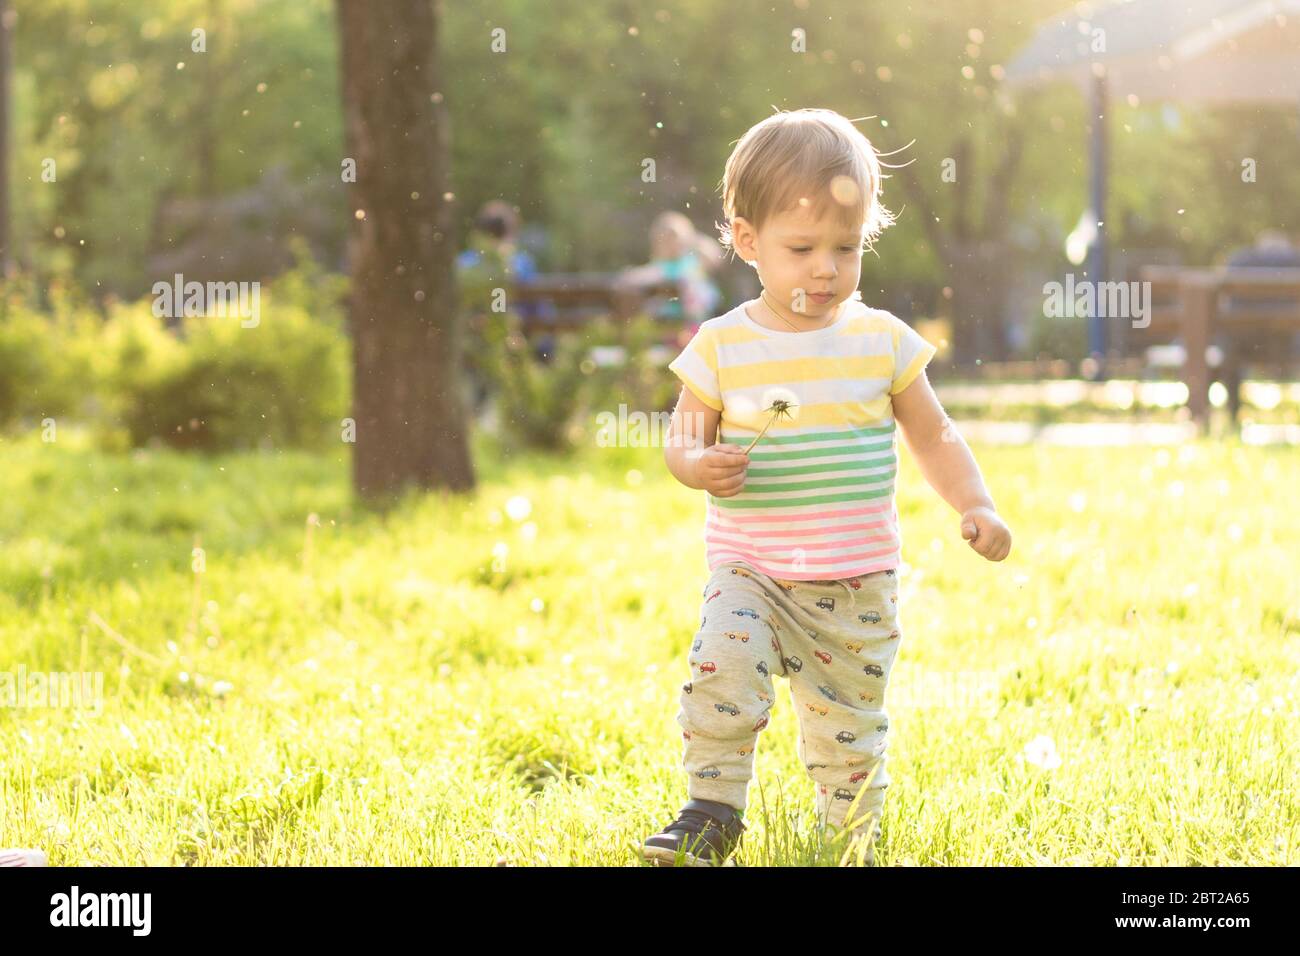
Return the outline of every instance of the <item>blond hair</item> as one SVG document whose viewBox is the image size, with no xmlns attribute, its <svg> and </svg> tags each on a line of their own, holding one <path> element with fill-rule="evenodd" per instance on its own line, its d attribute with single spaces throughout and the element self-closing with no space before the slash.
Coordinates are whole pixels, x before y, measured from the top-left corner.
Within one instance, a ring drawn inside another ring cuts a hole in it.
<svg viewBox="0 0 1300 956">
<path fill-rule="evenodd" d="M 833 110 L 806 108 L 792 111 L 779 110 L 747 130 L 726 162 L 721 188 L 725 223 L 717 224 L 723 245 L 734 250 L 732 224 L 736 216 L 745 218 L 758 230 L 769 217 L 804 204 L 820 219 L 831 206 L 847 228 L 864 228 L 864 249 L 868 249 L 880 232 L 894 222 L 894 217 L 878 200 L 882 190 L 881 164 L 874 146 L 849 120 Z"/>
</svg>

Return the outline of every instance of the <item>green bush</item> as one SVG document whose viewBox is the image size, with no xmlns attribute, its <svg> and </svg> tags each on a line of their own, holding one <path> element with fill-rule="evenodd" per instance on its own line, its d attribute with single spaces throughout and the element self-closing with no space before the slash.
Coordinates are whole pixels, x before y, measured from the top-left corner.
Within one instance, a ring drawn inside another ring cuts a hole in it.
<svg viewBox="0 0 1300 956">
<path fill-rule="evenodd" d="M 123 330 L 122 346 L 127 353 L 139 349 L 146 359 L 141 372 L 113 384 L 122 401 L 122 419 L 135 446 L 158 440 L 174 447 L 212 451 L 253 447 L 320 447 L 339 436 L 340 422 L 349 407 L 349 346 L 335 316 L 315 317 L 277 290 L 263 290 L 259 325 L 245 329 L 237 317 L 185 317 L 178 352 L 160 343 L 144 319 L 136 315 L 133 326 Z"/>
<path fill-rule="evenodd" d="M 510 313 L 490 313 L 468 360 L 489 379 L 497 404 L 503 437 L 533 449 L 564 450 L 594 438 L 596 413 L 607 410 L 616 413 L 620 403 L 648 415 L 672 408 L 677 394 L 676 380 L 651 348 L 668 334 L 664 325 L 641 315 L 619 326 L 609 319 L 594 321 L 580 330 L 556 334 L 554 353 L 548 362 L 538 359 L 524 338 L 518 318 Z M 622 365 L 600 365 L 591 356 L 592 347 L 619 345 L 626 351 Z"/>
<path fill-rule="evenodd" d="M 159 442 L 179 448 L 215 451 L 254 447 L 320 447 L 339 438 L 341 423 L 350 406 L 350 345 L 342 326 L 340 299 L 345 279 L 322 275 L 310 259 L 300 259 L 300 265 L 260 290 L 259 323 L 246 329 L 238 316 L 186 316 L 178 332 L 153 313 L 153 298 L 111 305 L 102 321 L 87 304 L 73 306 L 55 291 L 45 312 L 32 308 L 30 291 L 9 286 L 0 300 L 0 426 L 36 426 L 44 417 L 80 417 L 96 425 L 101 443 L 142 445 Z"/>
<path fill-rule="evenodd" d="M 470 360 L 478 372 L 487 378 L 491 392 L 496 396 L 502 436 L 530 449 L 562 450 L 570 446 L 570 430 L 582 407 L 587 384 L 582 362 L 588 349 L 582 338 L 575 334 L 557 335 L 554 352 L 548 362 L 538 358 L 522 333 L 520 321 L 514 313 L 488 313 L 479 341 L 472 347 Z"/>
<path fill-rule="evenodd" d="M 53 311 L 46 316 L 30 306 L 30 290 L 10 286 L 0 298 L 0 429 L 18 425 L 37 426 L 47 417 L 56 419 L 83 414 L 91 398 L 90 379 L 91 343 L 97 331 L 97 321 L 86 311 L 77 309 L 56 289 L 51 292 Z"/>
</svg>

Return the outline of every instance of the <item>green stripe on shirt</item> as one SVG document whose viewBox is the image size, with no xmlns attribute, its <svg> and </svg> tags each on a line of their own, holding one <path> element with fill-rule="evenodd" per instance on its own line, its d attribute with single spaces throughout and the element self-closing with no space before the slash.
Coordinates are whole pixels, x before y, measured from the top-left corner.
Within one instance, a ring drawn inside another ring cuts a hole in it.
<svg viewBox="0 0 1300 956">
<path fill-rule="evenodd" d="M 856 491 L 840 494 L 799 497 L 785 497 L 761 500 L 743 499 L 738 501 L 733 498 L 716 498 L 710 495 L 709 500 L 712 504 L 722 508 L 733 509 L 741 509 L 783 507 L 855 501 L 885 497 L 893 493 L 893 484 L 880 490 Z"/>
<path fill-rule="evenodd" d="M 896 464 L 896 456 L 891 454 L 878 458 L 864 459 L 841 462 L 829 462 L 798 466 L 785 467 L 751 466 L 747 472 L 747 476 L 772 476 L 806 474 L 830 471 L 866 469 Z"/>
<path fill-rule="evenodd" d="M 868 486 L 892 481 L 896 473 L 896 469 L 878 475 L 864 476 L 849 476 L 799 482 L 771 481 L 748 481 L 748 475 L 742 491 L 755 493 L 806 490 L 818 488 Z"/>
</svg>

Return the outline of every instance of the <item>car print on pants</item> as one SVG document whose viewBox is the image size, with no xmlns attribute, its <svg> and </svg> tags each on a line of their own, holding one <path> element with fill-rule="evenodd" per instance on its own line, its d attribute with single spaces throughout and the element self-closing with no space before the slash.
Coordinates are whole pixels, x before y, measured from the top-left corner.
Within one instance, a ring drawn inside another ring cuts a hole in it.
<svg viewBox="0 0 1300 956">
<path fill-rule="evenodd" d="M 797 673 L 801 671 L 802 667 L 802 660 L 796 656 L 793 656 L 785 658 L 784 662 L 787 668 Z"/>
<path fill-rule="evenodd" d="M 824 597 L 816 601 L 816 606 L 828 611 L 833 611 L 835 604 L 834 598 Z"/>
<path fill-rule="evenodd" d="M 720 770 L 715 766 L 708 766 L 696 772 L 696 776 L 702 779 L 707 778 L 716 779 L 721 776 Z"/>
<path fill-rule="evenodd" d="M 833 702 L 837 701 L 837 697 L 835 691 L 828 685 L 821 685 L 817 688 L 823 695 Z"/>
<path fill-rule="evenodd" d="M 832 664 L 832 658 L 830 654 L 819 650 L 814 652 L 814 656 L 827 665 Z"/>
<path fill-rule="evenodd" d="M 880 622 L 881 618 L 880 614 L 873 610 L 859 615 L 859 620 L 864 623 L 870 623 L 874 624 Z"/>
<path fill-rule="evenodd" d="M 717 669 L 715 662 L 707 661 L 699 664 L 699 669 L 701 673 L 715 673 Z"/>
<path fill-rule="evenodd" d="M 741 609 L 736 609 L 732 611 L 733 614 L 744 617 L 749 617 L 755 620 L 759 620 L 759 614 L 754 610 L 747 608 L 743 608 Z"/>
<path fill-rule="evenodd" d="M 716 710 L 721 713 L 726 713 L 736 717 L 740 712 L 738 707 L 734 703 L 728 702 L 720 702 L 715 704 Z"/>
<path fill-rule="evenodd" d="M 726 637 L 732 640 L 738 639 L 743 643 L 747 643 L 750 637 L 749 632 L 736 632 L 728 631 L 724 633 Z"/>
<path fill-rule="evenodd" d="M 822 716 L 826 716 L 829 711 L 826 706 L 818 703 L 808 703 L 807 706 L 809 710 Z"/>
<path fill-rule="evenodd" d="M 853 742 L 856 740 L 856 736 L 852 733 L 847 731 L 841 731 L 834 736 L 836 741 L 843 744 L 848 744 Z"/>
<path fill-rule="evenodd" d="M 883 677 L 883 670 L 879 665 L 873 664 L 866 664 L 863 669 L 867 675 L 878 677 Z"/>
</svg>

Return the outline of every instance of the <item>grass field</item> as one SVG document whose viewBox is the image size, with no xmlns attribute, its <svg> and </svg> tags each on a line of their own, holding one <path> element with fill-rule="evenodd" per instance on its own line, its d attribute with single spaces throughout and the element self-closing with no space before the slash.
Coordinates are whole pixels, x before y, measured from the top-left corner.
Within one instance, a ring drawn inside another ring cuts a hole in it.
<svg viewBox="0 0 1300 956">
<path fill-rule="evenodd" d="M 476 437 L 481 486 L 475 497 L 415 496 L 384 518 L 349 504 L 346 458 L 287 453 L 204 459 L 163 452 L 104 456 L 61 432 L 58 446 L 27 438 L 0 442 L 0 673 L 102 672 L 102 709 L 0 706 L 0 846 L 41 846 L 54 864 L 409 864 L 634 865 L 640 838 L 672 819 L 685 796 L 676 708 L 705 578 L 702 495 L 674 483 L 655 449 L 590 449 L 574 459 L 503 455 L 487 436 Z M 891 779 L 877 864 L 1300 864 L 1298 696 L 1300 692 L 1300 449 L 1204 443 L 1168 449 L 975 448 L 1016 543 L 1005 563 L 985 563 L 960 538 L 957 517 L 920 479 L 910 456 L 901 451 L 903 641 L 889 692 Z M 741 865 L 834 864 L 837 850 L 813 843 L 812 783 L 795 756 L 795 717 L 782 679 L 771 725 L 761 733 Z M 1035 763 L 1041 736 L 1052 740 L 1060 765 Z M 308 514 L 320 516 L 304 559 Z"/>
</svg>

